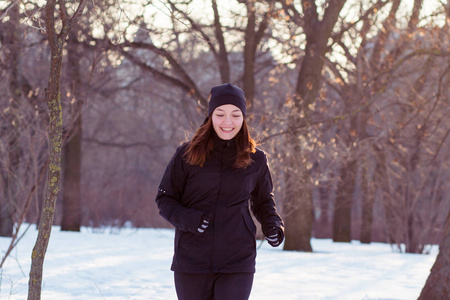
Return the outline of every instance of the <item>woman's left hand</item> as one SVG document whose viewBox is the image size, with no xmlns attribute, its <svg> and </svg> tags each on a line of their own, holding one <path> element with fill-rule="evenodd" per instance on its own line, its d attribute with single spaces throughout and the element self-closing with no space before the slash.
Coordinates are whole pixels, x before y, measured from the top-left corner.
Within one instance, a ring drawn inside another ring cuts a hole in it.
<svg viewBox="0 0 450 300">
<path fill-rule="evenodd" d="M 276 247 L 280 245 L 283 242 L 284 238 L 284 234 L 280 227 L 273 226 L 268 229 L 265 234 L 265 238 L 272 247 Z"/>
</svg>

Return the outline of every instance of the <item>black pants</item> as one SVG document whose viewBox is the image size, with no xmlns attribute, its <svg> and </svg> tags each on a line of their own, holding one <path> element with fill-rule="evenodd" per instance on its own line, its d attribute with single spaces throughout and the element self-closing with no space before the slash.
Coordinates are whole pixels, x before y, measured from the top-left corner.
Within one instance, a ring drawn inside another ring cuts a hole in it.
<svg viewBox="0 0 450 300">
<path fill-rule="evenodd" d="M 175 284 L 177 295 L 179 300 L 248 300 L 252 288 L 254 273 L 235 273 L 227 274 L 223 273 L 207 274 L 195 274 L 175 272 Z"/>
</svg>

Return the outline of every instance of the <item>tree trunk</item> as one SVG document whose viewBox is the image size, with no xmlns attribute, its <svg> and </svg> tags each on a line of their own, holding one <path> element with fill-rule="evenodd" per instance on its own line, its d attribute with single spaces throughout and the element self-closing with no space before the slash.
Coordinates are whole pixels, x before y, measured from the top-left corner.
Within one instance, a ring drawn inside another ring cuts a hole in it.
<svg viewBox="0 0 450 300">
<path fill-rule="evenodd" d="M 49 108 L 49 157 L 50 163 L 47 178 L 43 206 L 38 227 L 38 237 L 32 253 L 32 263 L 30 273 L 28 300 L 40 299 L 42 275 L 44 259 L 50 237 L 51 229 L 53 222 L 55 206 L 59 191 L 61 176 L 61 156 L 62 134 L 62 111 L 61 104 L 60 83 L 61 69 L 63 54 L 62 47 L 51 50 L 51 65 L 50 74 L 47 92 L 47 104 Z"/>
<path fill-rule="evenodd" d="M 17 199 L 19 190 L 19 180 L 16 173 L 18 169 L 20 156 L 20 147 L 18 144 L 19 133 L 17 128 L 13 126 L 8 134 L 8 152 L 5 188 L 2 198 L 0 198 L 0 236 L 8 237 L 12 237 L 13 233 L 15 209 L 18 203 Z"/>
<path fill-rule="evenodd" d="M 319 192 L 319 196 L 320 214 L 319 218 L 316 222 L 314 233 L 314 238 L 330 238 L 331 235 L 329 215 L 329 187 L 323 185 L 328 185 L 328 183 L 320 182 L 318 190 Z"/>
<path fill-rule="evenodd" d="M 81 57 L 77 49 L 77 35 L 75 30 L 69 33 L 68 46 L 68 63 L 67 74 L 70 84 L 69 90 L 74 98 L 73 105 L 73 123 L 72 128 L 69 128 L 69 138 L 63 149 L 63 166 L 63 185 L 62 210 L 61 231 L 80 231 L 81 223 L 81 197 L 80 192 L 81 170 L 81 164 L 82 118 L 82 97 L 80 91 L 82 88 L 79 62 Z"/>
<path fill-rule="evenodd" d="M 0 236 L 11 237 L 13 234 L 15 207 L 17 207 L 19 187 L 18 169 L 20 157 L 19 132 L 20 121 L 17 117 L 17 113 L 21 96 L 20 76 L 19 71 L 20 50 L 21 36 L 19 26 L 19 13 L 17 5 L 13 5 L 9 13 L 10 20 L 7 29 L 5 33 L 3 42 L 5 47 L 6 61 L 9 73 L 9 94 L 11 98 L 10 110 L 6 114 L 8 121 L 8 128 L 6 132 L 7 136 L 7 149 L 8 155 L 6 161 L 6 168 L 4 176 L 4 192 L 0 199 Z"/>
<path fill-rule="evenodd" d="M 313 207 L 311 190 L 309 187 L 309 175 L 302 160 L 302 154 L 301 147 L 298 140 L 291 149 L 290 156 L 291 165 L 285 168 L 286 195 L 284 205 L 285 237 L 284 250 L 292 250 L 312 252 L 312 248 L 310 242 L 312 229 Z M 295 140 L 292 136 L 290 139 Z"/>
<path fill-rule="evenodd" d="M 446 223 L 444 231 L 444 236 L 442 241 L 439 247 L 439 253 L 435 262 L 431 270 L 431 272 L 422 290 L 418 300 L 436 300 L 447 299 L 450 294 L 450 212 L 447 217 Z"/>
<path fill-rule="evenodd" d="M 256 13 L 255 0 L 251 0 L 246 2 L 247 10 L 247 26 L 245 30 L 244 50 L 243 53 L 244 58 L 243 91 L 244 89 L 247 105 L 247 110 L 251 111 L 255 95 L 255 67 L 258 45 L 260 44 L 268 26 L 270 15 L 275 5 L 272 2 L 268 10 L 259 23 L 259 28 L 257 28 L 257 17 Z"/>
<path fill-rule="evenodd" d="M 365 157 L 362 172 L 363 172 L 362 181 L 362 217 L 360 239 L 361 243 L 366 244 L 370 244 L 372 241 L 372 235 L 373 213 L 373 207 L 375 195 L 374 182 L 368 176 L 367 156 Z"/>
<path fill-rule="evenodd" d="M 80 115 L 75 122 L 73 130 L 76 130 L 76 133 L 64 147 L 64 170 L 63 174 L 64 178 L 63 183 L 62 213 L 61 228 L 62 231 L 80 231 L 81 223 L 81 198 L 80 191 L 81 169 L 81 142 L 82 136 L 81 125 L 82 123 Z"/>
<path fill-rule="evenodd" d="M 228 59 L 228 53 L 226 49 L 225 41 L 224 39 L 223 32 L 216 0 L 212 0 L 212 6 L 214 13 L 214 24 L 215 34 L 219 48 L 219 53 L 217 57 L 222 82 L 225 83 L 230 81 L 230 69 Z"/>
<path fill-rule="evenodd" d="M 244 66 L 243 87 L 245 94 L 247 105 L 250 109 L 252 107 L 255 89 L 255 85 L 254 70 L 256 55 L 256 49 L 257 43 L 255 34 L 256 22 L 255 8 L 255 4 L 254 0 L 249 0 L 251 1 L 247 1 L 247 27 L 245 32 L 244 59 Z"/>
<path fill-rule="evenodd" d="M 333 213 L 333 242 L 351 242 L 351 217 L 353 194 L 355 185 L 357 166 L 357 160 L 352 159 L 341 169 L 340 178 L 338 185 L 335 205 Z"/>
</svg>

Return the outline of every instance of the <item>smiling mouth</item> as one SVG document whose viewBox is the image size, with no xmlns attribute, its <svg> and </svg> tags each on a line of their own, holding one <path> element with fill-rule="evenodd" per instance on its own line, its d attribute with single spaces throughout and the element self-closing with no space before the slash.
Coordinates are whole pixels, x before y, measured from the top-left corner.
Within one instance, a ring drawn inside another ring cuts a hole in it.
<svg viewBox="0 0 450 300">
<path fill-rule="evenodd" d="M 221 128 L 222 131 L 227 132 L 231 132 L 235 129 L 233 128 Z"/>
</svg>

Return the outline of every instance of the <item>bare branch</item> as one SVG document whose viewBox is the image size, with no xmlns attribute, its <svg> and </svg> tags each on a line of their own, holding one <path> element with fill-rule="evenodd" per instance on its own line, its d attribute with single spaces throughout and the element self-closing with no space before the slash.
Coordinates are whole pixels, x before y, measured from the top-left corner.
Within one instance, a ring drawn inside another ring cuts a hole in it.
<svg viewBox="0 0 450 300">
<path fill-rule="evenodd" d="M 301 15 L 295 7 L 293 3 L 295 1 L 289 1 L 289 2 L 285 0 L 282 0 L 280 1 L 283 7 L 283 9 L 285 13 L 293 23 L 301 27 L 303 27 L 304 23 L 304 19 L 303 15 Z M 291 12 L 292 12 L 292 14 L 288 13 Z"/>
<path fill-rule="evenodd" d="M 356 26 L 359 22 L 363 21 L 365 25 L 361 31 L 360 36 L 364 38 L 371 24 L 370 23 L 370 17 L 373 15 L 390 2 L 391 1 L 385 0 L 380 0 L 375 3 L 368 9 L 366 11 L 357 21 L 353 22 L 350 23 L 345 26 L 338 32 L 332 35 L 333 43 L 331 44 L 340 43 L 342 44 L 342 38 L 343 34 Z"/>
<path fill-rule="evenodd" d="M 164 80 L 169 83 L 179 87 L 185 91 L 189 93 L 192 89 L 186 84 L 182 81 L 174 77 L 168 75 L 148 65 L 126 51 L 121 51 L 121 52 L 124 56 L 143 70 L 152 73 L 155 77 L 159 77 L 160 79 Z"/>
<path fill-rule="evenodd" d="M 315 27 L 319 22 L 319 18 L 317 10 L 317 6 L 315 2 L 315 0 L 303 0 L 302 3 L 302 11 L 303 9 L 305 23 L 311 24 L 309 25 L 311 26 L 306 26 L 306 28 L 304 27 L 306 34 L 309 35 L 313 34 Z"/>
<path fill-rule="evenodd" d="M 419 17 L 421 10 L 423 6 L 423 0 L 414 0 L 414 4 L 412 12 L 408 25 L 409 28 L 412 29 L 416 27 L 419 22 Z"/>
<path fill-rule="evenodd" d="M 70 20 L 68 26 L 69 24 L 69 30 L 71 29 L 78 20 L 78 19 L 82 14 L 87 5 L 88 0 L 80 0 L 80 4 L 78 6 L 76 11 Z"/>
<path fill-rule="evenodd" d="M 65 0 L 58 0 L 59 4 L 60 13 L 62 24 L 63 29 L 61 30 L 61 34 L 65 31 L 64 28 L 66 26 L 68 26 L 68 22 L 69 18 L 66 6 L 66 4 Z"/>
<path fill-rule="evenodd" d="M 83 141 L 84 141 L 102 146 L 108 147 L 112 147 L 124 149 L 132 148 L 137 147 L 145 147 L 150 149 L 151 150 L 155 150 L 156 148 L 160 148 L 166 146 L 164 145 L 155 145 L 155 143 L 147 142 L 127 142 L 121 143 L 123 142 L 103 141 L 92 138 L 84 138 Z"/>
<path fill-rule="evenodd" d="M 0 20 L 1 20 L 7 16 L 9 11 L 16 5 L 17 5 L 19 1 L 17 0 L 13 0 L 6 8 L 4 11 L 4 13 L 0 16 Z"/>
<path fill-rule="evenodd" d="M 57 46 L 57 35 L 55 31 L 55 22 L 53 16 L 56 4 L 56 0 L 48 0 L 45 7 L 45 13 L 46 17 L 45 18 L 46 30 L 49 43 L 51 49 L 55 49 Z"/>
<path fill-rule="evenodd" d="M 218 11 L 217 4 L 216 0 L 212 0 L 212 5 L 214 13 L 214 25 L 216 38 L 219 44 L 219 56 L 217 57 L 219 64 L 222 80 L 222 82 L 230 82 L 230 69 L 228 59 L 228 55 L 223 34 L 222 26 L 220 21 L 220 17 Z"/>
<path fill-rule="evenodd" d="M 207 101 L 202 95 L 194 82 L 184 69 L 172 55 L 169 51 L 157 47 L 153 44 L 137 42 L 124 42 L 124 43 L 117 45 L 110 44 L 111 46 L 125 55 L 128 55 L 124 49 L 124 47 L 129 47 L 139 49 L 147 49 L 165 58 L 170 64 L 173 68 L 176 74 L 180 76 L 182 80 L 178 82 L 183 82 L 183 84 L 178 86 L 183 86 L 186 91 L 192 96 L 198 100 L 201 106 L 205 108 L 207 107 Z M 161 72 L 157 75 L 164 75 Z M 140 64 L 141 68 L 145 65 Z M 167 79 L 171 78 L 166 76 Z M 147 70 L 154 69 L 151 68 Z"/>
</svg>

